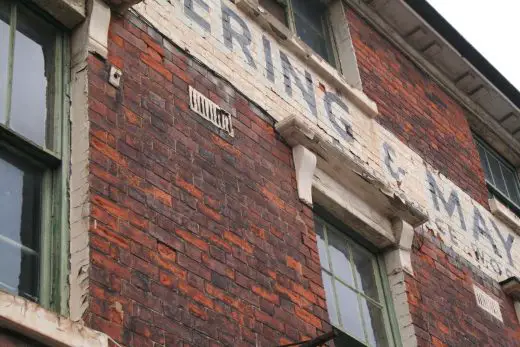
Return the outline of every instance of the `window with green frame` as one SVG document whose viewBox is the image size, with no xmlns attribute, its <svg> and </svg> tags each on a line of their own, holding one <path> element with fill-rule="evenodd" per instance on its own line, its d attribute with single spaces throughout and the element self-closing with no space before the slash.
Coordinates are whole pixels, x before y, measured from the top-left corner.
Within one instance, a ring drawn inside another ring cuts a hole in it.
<svg viewBox="0 0 520 347">
<path fill-rule="evenodd" d="M 336 340 L 336 345 L 345 346 L 373 346 L 382 347 L 395 345 L 391 327 L 389 311 L 384 292 L 384 284 L 380 269 L 381 265 L 377 256 L 364 247 L 347 237 L 345 233 L 339 230 L 319 217 L 315 217 L 315 222 L 319 254 L 328 312 L 331 324 L 343 333 Z"/>
<path fill-rule="evenodd" d="M 496 197 L 514 211 L 515 213 L 520 214 L 520 189 L 518 176 L 515 167 L 511 164 L 497 152 L 493 149 L 479 137 L 475 136 L 476 143 L 479 153 L 481 162 L 485 175 L 486 182 L 491 196 Z"/>
<path fill-rule="evenodd" d="M 64 32 L 36 8 L 19 1 L 0 1 L 0 289 L 4 290 L 40 303 L 44 307 L 64 312 L 60 304 L 66 276 L 65 253 L 67 207 L 68 137 L 68 123 L 64 116 L 64 82 L 67 76 L 65 59 L 66 43 Z"/>
<path fill-rule="evenodd" d="M 327 4 L 319 0 L 259 0 L 259 4 L 281 22 L 290 28 L 304 42 L 331 65 L 334 66 L 336 61 Z"/>
</svg>

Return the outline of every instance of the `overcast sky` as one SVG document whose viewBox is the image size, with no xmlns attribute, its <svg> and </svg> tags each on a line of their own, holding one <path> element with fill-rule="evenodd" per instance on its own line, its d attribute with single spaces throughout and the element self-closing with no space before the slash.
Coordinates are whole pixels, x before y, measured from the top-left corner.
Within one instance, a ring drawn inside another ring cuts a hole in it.
<svg viewBox="0 0 520 347">
<path fill-rule="evenodd" d="M 495 0 L 491 1 L 481 0 L 426 0 L 493 65 L 520 91 L 520 0 Z"/>
</svg>

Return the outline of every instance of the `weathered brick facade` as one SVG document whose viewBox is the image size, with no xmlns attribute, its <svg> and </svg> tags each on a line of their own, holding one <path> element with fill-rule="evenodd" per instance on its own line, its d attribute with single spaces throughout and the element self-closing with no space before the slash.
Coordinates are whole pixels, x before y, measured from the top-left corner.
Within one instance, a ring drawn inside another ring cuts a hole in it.
<svg viewBox="0 0 520 347">
<path fill-rule="evenodd" d="M 352 10 L 348 10 L 348 19 L 359 65 L 364 90 L 378 105 L 380 113 L 378 121 L 416 151 L 434 167 L 443 173 L 476 200 L 487 207 L 488 194 L 479 158 L 465 114 L 465 110 L 452 99 L 434 82 L 400 51 L 372 28 Z M 516 346 L 520 344 L 520 328 L 511 299 L 502 292 L 495 282 L 450 250 L 425 227 L 424 232 L 415 236 L 412 260 L 415 276 L 407 276 L 409 304 L 420 346 Z M 504 319 L 503 324 L 482 312 L 480 308 L 475 306 L 473 291 L 473 282 L 500 298 Z"/>
<path fill-rule="evenodd" d="M 93 56 L 89 58 L 91 145 L 90 181 L 92 210 L 90 235 L 91 259 L 90 306 L 85 316 L 87 324 L 106 333 L 125 345 L 146 346 L 154 344 L 205 346 L 229 345 L 233 346 L 276 345 L 318 335 L 328 329 L 311 209 L 298 201 L 290 149 L 275 133 L 272 119 L 231 87 L 187 55 L 168 43 L 150 27 L 133 16 L 112 20 L 109 37 L 109 61 L 105 63 Z M 188 106 L 188 83 L 234 112 L 235 138 L 220 134 L 202 120 L 194 117 Z M 110 63 L 122 69 L 124 78 L 118 91 L 106 82 Z"/>
<path fill-rule="evenodd" d="M 487 206 L 488 195 L 479 158 L 466 117 L 466 110 L 451 98 L 427 75 L 422 71 L 398 49 L 350 9 L 347 14 L 362 80 L 364 92 L 377 103 L 379 111 L 378 121 L 402 141 L 415 150 L 428 162 L 454 182 L 482 205 Z"/>
<path fill-rule="evenodd" d="M 410 58 L 350 6 L 335 6 L 345 12 L 346 35 L 351 42 L 363 91 L 348 85 L 346 77 L 313 55 L 294 38 L 283 38 L 249 7 L 251 1 L 160 1 L 112 0 L 101 3 L 109 19 L 107 47 L 85 50 L 86 91 L 88 128 L 85 176 L 86 195 L 78 198 L 71 188 L 71 201 L 85 200 L 70 208 L 82 210 L 88 221 L 88 261 L 77 267 L 89 275 L 71 277 L 81 283 L 72 297 L 88 304 L 77 305 L 81 324 L 107 335 L 115 346 L 271 347 L 303 341 L 331 331 L 314 222 L 312 200 L 337 223 L 353 230 L 350 237 L 378 256 L 386 300 L 393 300 L 388 321 L 398 346 L 520 346 L 520 325 L 512 298 L 505 294 L 498 281 L 517 274 L 520 267 L 520 224 L 515 227 L 494 217 L 488 202 L 488 191 L 465 109 Z M 233 134 L 217 127 L 190 109 L 190 86 L 231 114 Z M 498 302 L 503 322 L 477 306 L 474 286 L 480 288 Z M 34 341 L 0 326 L 0 346 L 37 345 Z M 294 147 L 304 146 L 315 162 L 297 162 Z M 112 68 L 122 71 L 119 87 L 109 83 Z M 284 133 L 283 123 L 290 118 L 303 121 Z M 311 167 L 307 187 L 297 174 L 306 175 L 299 166 Z M 304 188 L 308 188 L 311 202 L 301 196 Z M 70 180 L 76 182 L 74 164 Z M 134 10 L 119 13 L 135 3 Z M 73 147 L 71 161 L 78 160 Z"/>
<path fill-rule="evenodd" d="M 378 121 L 416 151 L 435 168 L 442 172 L 474 199 L 487 206 L 488 194 L 480 161 L 465 114 L 465 110 L 451 98 L 427 75 L 394 46 L 353 11 L 348 10 L 348 19 L 359 65 L 364 91 L 378 104 L 379 112 Z M 512 300 L 503 293 L 497 283 L 464 260 L 449 248 L 426 227 L 415 236 L 412 260 L 415 276 L 407 276 L 408 299 L 419 346 L 520 346 L 520 328 Z M 499 322 L 476 306 L 472 287 L 474 283 L 499 298 L 505 323 Z"/>
<path fill-rule="evenodd" d="M 109 335 L 124 345 L 143 346 L 156 344 L 206 346 L 220 345 L 245 346 L 253 345 L 272 346 L 316 336 L 329 328 L 313 229 L 312 211 L 298 200 L 290 147 L 275 133 L 273 120 L 238 91 L 133 15 L 112 19 L 109 35 L 109 59 L 105 62 L 94 56 L 89 57 L 89 115 L 91 126 L 90 200 L 92 204 L 90 237 L 91 247 L 90 305 L 84 319 L 88 325 Z M 444 173 L 479 202 L 487 205 L 487 193 L 470 131 L 461 108 L 401 53 L 360 19 L 352 10 L 348 16 L 365 92 L 377 103 L 380 111 L 378 121 L 417 151 L 435 168 Z M 512 302 L 484 275 L 452 252 L 447 251 L 426 229 L 415 240 L 412 261 L 416 277 L 407 276 L 409 306 L 420 346 L 515 345 L 520 333 Z M 188 105 L 188 85 L 192 85 L 224 108 L 233 110 L 236 133 L 234 139 L 194 116 Z M 475 305 L 471 287 L 474 282 L 500 297 L 504 318 L 503 324 L 484 314 Z M 124 77 L 119 90 L 107 83 L 110 63 L 121 69 Z"/>
<path fill-rule="evenodd" d="M 424 237 L 416 236 L 412 260 L 415 273 L 415 277 L 407 276 L 408 299 L 419 346 L 518 346 L 520 339 L 520 330 L 512 299 L 506 296 L 497 284 L 451 251 L 447 250 L 443 242 L 432 236 L 429 232 L 425 232 Z M 499 298 L 504 322 L 499 321 L 476 306 L 472 285 L 476 285 Z"/>
</svg>

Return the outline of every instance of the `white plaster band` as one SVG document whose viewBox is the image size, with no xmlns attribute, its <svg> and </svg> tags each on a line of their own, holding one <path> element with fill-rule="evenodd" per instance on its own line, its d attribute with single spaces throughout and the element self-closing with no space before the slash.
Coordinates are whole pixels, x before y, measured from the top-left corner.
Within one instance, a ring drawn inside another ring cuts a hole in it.
<svg viewBox="0 0 520 347">
<path fill-rule="evenodd" d="M 104 334 L 88 328 L 81 324 L 68 319 L 46 310 L 37 304 L 17 296 L 0 291 L 0 326 L 13 330 L 42 343 L 52 346 L 93 347 L 103 347 L 108 346 L 108 337 Z"/>
</svg>

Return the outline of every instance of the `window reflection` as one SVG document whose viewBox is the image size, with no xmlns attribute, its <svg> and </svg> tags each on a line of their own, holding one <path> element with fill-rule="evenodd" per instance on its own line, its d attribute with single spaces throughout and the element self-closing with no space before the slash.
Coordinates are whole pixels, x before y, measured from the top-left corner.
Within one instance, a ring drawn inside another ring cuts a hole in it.
<svg viewBox="0 0 520 347">
<path fill-rule="evenodd" d="M 13 157 L 0 148 L 0 208 L 0 258 L 0 286 L 12 292 L 34 299 L 37 295 L 37 288 L 39 269 L 39 261 L 40 205 L 42 176 L 37 169 L 27 164 L 27 160 Z"/>
<path fill-rule="evenodd" d="M 55 33 L 43 24 L 34 27 L 35 17 L 19 9 L 17 17 L 17 26 L 15 35 L 14 50 L 13 79 L 11 104 L 11 127 L 22 135 L 40 145 L 45 145 L 45 137 L 48 126 L 47 121 L 48 105 L 52 104 L 53 93 L 49 93 L 47 78 L 50 74 L 53 64 L 53 41 L 55 37 Z"/>
<path fill-rule="evenodd" d="M 330 323 L 343 332 L 344 336 L 337 340 L 352 345 L 359 346 L 363 345 L 385 347 L 390 345 L 387 326 L 388 318 L 385 308 L 385 300 L 381 286 L 380 275 L 376 256 L 366 249 L 349 238 L 342 232 L 316 217 L 316 226 L 319 254 L 328 313 L 330 318 Z M 328 261 L 333 265 L 329 268 Z"/>
</svg>

